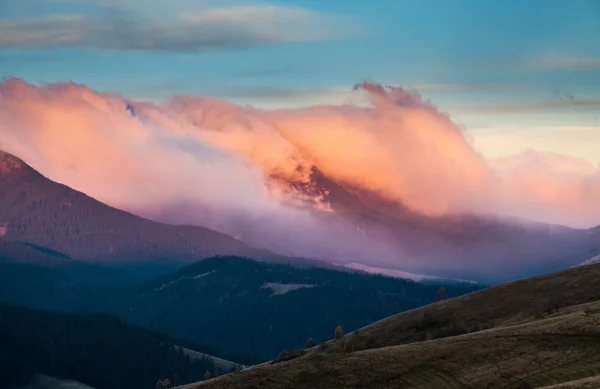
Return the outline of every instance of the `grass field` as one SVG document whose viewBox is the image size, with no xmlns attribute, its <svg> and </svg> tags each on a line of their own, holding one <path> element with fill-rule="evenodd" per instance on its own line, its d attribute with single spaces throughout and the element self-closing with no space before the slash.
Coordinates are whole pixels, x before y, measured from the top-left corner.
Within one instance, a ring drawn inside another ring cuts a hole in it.
<svg viewBox="0 0 600 389">
<path fill-rule="evenodd" d="M 189 385 L 185 389 L 292 388 L 451 388 L 479 389 L 488 388 L 530 388 L 545 387 L 568 388 L 600 388 L 599 382 L 590 379 L 600 374 L 600 287 L 600 264 L 567 270 L 549 275 L 500 285 L 459 298 L 440 302 L 426 307 L 396 315 L 359 330 L 357 335 L 349 334 L 339 340 L 333 340 L 311 349 L 296 359 L 263 365 L 201 383 Z M 344 352 L 344 345 L 350 338 L 355 340 L 354 352 Z"/>
</svg>

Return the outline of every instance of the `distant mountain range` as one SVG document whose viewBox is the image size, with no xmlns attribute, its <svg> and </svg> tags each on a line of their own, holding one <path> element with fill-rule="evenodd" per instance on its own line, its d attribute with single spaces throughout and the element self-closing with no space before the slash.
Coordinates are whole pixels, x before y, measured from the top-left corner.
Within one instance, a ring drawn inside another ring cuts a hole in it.
<svg viewBox="0 0 600 389">
<path fill-rule="evenodd" d="M 442 284 L 448 297 L 460 296 L 481 288 L 480 284 L 455 280 L 464 279 L 494 283 L 595 261 L 600 253 L 600 227 L 584 230 L 520 221 L 470 215 L 426 216 L 364 189 L 331 180 L 314 168 L 309 184 L 287 182 L 289 189 L 319 198 L 332 212 L 320 214 L 324 221 L 334 218 L 355 227 L 374 239 L 398 248 L 402 255 L 397 267 L 377 266 L 377 254 L 373 254 L 372 263 L 359 263 L 350 258 L 345 261 L 317 260 L 282 255 L 261 248 L 261 242 L 240 240 L 200 226 L 178 226 L 159 223 L 110 207 L 68 187 L 51 181 L 14 156 L 0 152 L 0 302 L 30 307 L 72 312 L 110 312 L 130 324 L 118 323 L 119 328 L 134 324 L 167 334 L 165 339 L 180 338 L 200 344 L 192 350 L 248 365 L 272 358 L 282 349 L 300 348 L 309 337 L 318 343 L 329 339 L 338 324 L 350 331 L 397 313 L 429 304 L 435 300 Z M 36 314 L 9 308 L 4 309 L 18 319 L 4 328 L 5 332 L 15 331 L 21 319 L 34 328 Z M 51 353 L 54 345 L 28 345 L 30 354 Z M 68 321 L 81 319 L 52 313 L 45 317 Z M 82 381 L 100 389 L 111 387 L 105 382 Z M 196 380 L 201 369 L 193 372 Z M 27 373 L 45 373 L 42 369 Z M 392 277 L 367 273 L 383 273 Z M 419 282 L 402 278 L 417 278 Z"/>
<path fill-rule="evenodd" d="M 313 197 L 317 196 L 333 211 L 321 215 L 324 221 L 335 218 L 353 226 L 373 238 L 398 249 L 397 265 L 380 265 L 375 253 L 368 263 L 359 263 L 353 258 L 335 262 L 355 268 L 376 267 L 389 274 L 416 274 L 458 279 L 468 279 L 491 283 L 543 273 L 572 266 L 600 254 L 600 228 L 584 230 L 544 224 L 471 215 L 427 216 L 367 190 L 346 183 L 333 181 L 314 167 L 309 183 L 280 182 L 291 190 Z M 46 178 L 19 159 L 9 154 L 0 152 L 0 258 L 17 258 L 22 262 L 45 263 L 63 263 L 75 260 L 91 263 L 116 264 L 155 264 L 171 268 L 215 255 L 236 255 L 272 262 L 314 266 L 331 266 L 332 258 L 324 258 L 320 262 L 277 254 L 261 248 L 261 242 L 247 239 L 252 245 L 218 232 L 198 226 L 174 226 L 151 221 L 105 205 L 81 193 Z"/>
<path fill-rule="evenodd" d="M 167 225 L 144 219 L 105 205 L 81 193 L 47 179 L 16 157 L 2 153 L 0 161 L 0 301 L 37 308 L 71 311 L 106 311 L 119 314 L 128 321 L 207 345 L 213 350 L 197 350 L 220 355 L 239 362 L 269 359 L 283 347 L 297 346 L 308 338 L 325 339 L 340 321 L 351 327 L 361 326 L 386 315 L 433 301 L 438 286 L 360 273 L 322 261 L 282 256 L 249 245 L 226 235 L 201 227 Z M 451 293 L 458 295 L 472 290 L 473 285 L 454 285 Z M 294 329 L 296 321 L 304 321 L 308 325 L 299 332 Z M 272 263 L 263 265 L 241 257 Z M 293 291 L 293 285 L 304 286 Z"/>
<path fill-rule="evenodd" d="M 321 203 L 332 210 L 331 217 L 340 217 L 375 239 L 398 247 L 398 265 L 387 269 L 389 274 L 399 271 L 448 278 L 471 279 L 492 283 L 541 274 L 569 267 L 600 253 L 600 228 L 578 229 L 511 218 L 470 214 L 459 214 L 439 216 L 431 216 L 409 209 L 401 203 L 384 197 L 377 193 L 348 183 L 331 180 L 316 167 L 312 170 L 309 183 L 279 181 L 291 190 L 321 199 Z M 354 265 L 365 266 L 385 267 L 374 262 Z"/>
<path fill-rule="evenodd" d="M 80 192 L 47 179 L 18 158 L 0 151 L 0 257 L 17 259 L 21 262 L 56 264 L 76 260 L 81 262 L 111 264 L 133 264 L 150 263 L 168 265 L 179 265 L 196 261 L 214 255 L 240 255 L 273 262 L 305 264 L 311 261 L 277 255 L 267 251 L 255 248 L 224 234 L 198 226 L 176 226 L 157 223 L 105 205 Z"/>
</svg>

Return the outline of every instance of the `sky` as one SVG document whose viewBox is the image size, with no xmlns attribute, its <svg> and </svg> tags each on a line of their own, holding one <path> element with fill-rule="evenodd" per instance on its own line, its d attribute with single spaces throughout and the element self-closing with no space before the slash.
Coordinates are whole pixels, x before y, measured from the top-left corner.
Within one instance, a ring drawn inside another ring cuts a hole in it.
<svg viewBox="0 0 600 389">
<path fill-rule="evenodd" d="M 0 0 L 0 76 L 15 76 L 34 83 L 74 81 L 99 91 L 110 91 L 134 99 L 161 101 L 174 94 L 206 95 L 263 108 L 286 108 L 325 104 L 340 104 L 356 98 L 351 86 L 365 78 L 379 83 L 413 88 L 467 129 L 477 149 L 488 157 L 502 157 L 532 149 L 581 157 L 596 165 L 600 163 L 600 31 L 600 3 L 596 0 L 536 0 L 524 1 L 460 0 L 370 0 L 294 0 L 262 2 L 247 0 L 19 0 Z"/>
<path fill-rule="evenodd" d="M 0 149 L 17 156 L 48 177 L 83 192 L 107 204 L 164 223 L 203 225 L 277 252 L 400 270 L 423 261 L 395 242 L 381 238 L 376 228 L 369 232 L 332 210 L 325 193 L 303 193 L 288 186 L 290 182 L 310 185 L 310 170 L 316 166 L 327 178 L 377 193 L 425 216 L 475 214 L 586 228 L 600 225 L 600 1 L 506 0 L 395 0 L 257 1 L 247 0 L 0 0 Z M 445 254 L 426 260 L 441 265 L 450 258 Z"/>
</svg>

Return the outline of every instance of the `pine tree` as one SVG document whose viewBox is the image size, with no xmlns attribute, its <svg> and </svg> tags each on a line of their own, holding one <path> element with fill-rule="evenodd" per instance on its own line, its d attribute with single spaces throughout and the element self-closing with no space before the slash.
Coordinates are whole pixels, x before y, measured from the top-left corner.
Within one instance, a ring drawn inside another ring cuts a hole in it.
<svg viewBox="0 0 600 389">
<path fill-rule="evenodd" d="M 338 325 L 335 330 L 334 334 L 334 338 L 337 340 L 341 339 L 343 337 L 344 333 L 343 327 L 342 325 Z"/>
<path fill-rule="evenodd" d="M 440 287 L 437 292 L 438 300 L 439 301 L 440 301 L 446 298 L 446 291 L 444 287 Z"/>
<path fill-rule="evenodd" d="M 288 353 L 286 349 L 282 349 L 278 355 L 277 359 L 282 359 L 288 356 Z"/>
<path fill-rule="evenodd" d="M 311 337 L 306 341 L 305 345 L 305 349 L 308 349 L 313 347 L 314 345 L 313 339 Z"/>
</svg>

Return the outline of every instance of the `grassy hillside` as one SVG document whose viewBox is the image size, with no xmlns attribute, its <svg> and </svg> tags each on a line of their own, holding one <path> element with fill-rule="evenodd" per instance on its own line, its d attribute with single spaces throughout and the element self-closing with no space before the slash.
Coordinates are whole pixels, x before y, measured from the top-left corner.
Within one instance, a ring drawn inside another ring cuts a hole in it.
<svg viewBox="0 0 600 389">
<path fill-rule="evenodd" d="M 296 358 L 264 364 L 245 371 L 186 387 L 207 389 L 266 388 L 527 388 L 545 387 L 571 382 L 566 388 L 598 387 L 590 378 L 600 374 L 600 291 L 597 286 L 600 279 L 600 263 L 572 269 L 544 276 L 504 284 L 393 316 L 327 343 L 296 354 Z"/>
<path fill-rule="evenodd" d="M 600 266 L 582 266 L 563 271 L 501 284 L 463 296 L 392 316 L 361 329 L 361 335 L 357 340 L 357 349 L 374 348 L 408 343 L 425 339 L 428 332 L 435 337 L 439 335 L 451 334 L 508 325 L 530 320 L 553 310 L 589 302 L 600 300 L 600 288 L 593 286 L 600 281 Z"/>
</svg>

